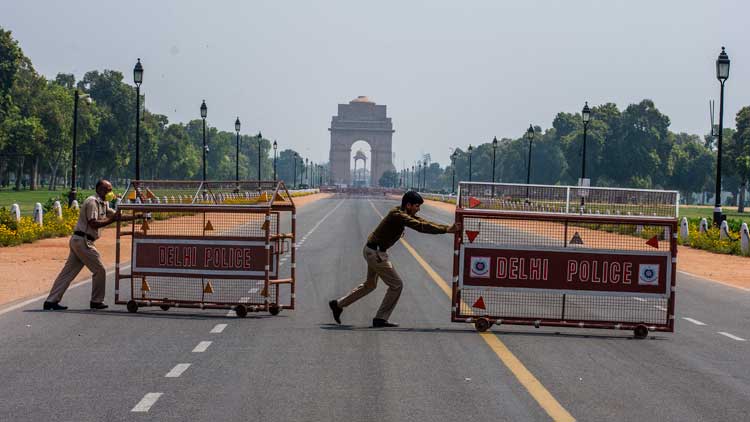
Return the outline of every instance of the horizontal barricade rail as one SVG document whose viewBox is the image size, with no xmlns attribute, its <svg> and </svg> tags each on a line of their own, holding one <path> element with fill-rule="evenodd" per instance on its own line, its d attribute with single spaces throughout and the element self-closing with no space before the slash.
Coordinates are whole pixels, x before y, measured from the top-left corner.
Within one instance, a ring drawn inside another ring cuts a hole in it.
<svg viewBox="0 0 750 422">
<path fill-rule="evenodd" d="M 132 222 L 117 222 L 115 303 L 127 305 L 129 311 L 136 312 L 140 306 L 160 306 L 164 311 L 172 307 L 189 307 L 234 309 L 241 318 L 249 311 L 268 311 L 275 315 L 282 309 L 295 309 L 296 217 L 294 203 L 282 182 L 165 182 L 133 181 L 126 194 L 128 201 L 120 203 L 118 210 L 125 216 L 145 216 Z M 290 265 L 281 268 L 282 256 L 289 254 Z M 121 272 L 121 263 L 130 260 L 129 272 Z M 190 195 L 170 195 L 177 191 L 194 193 Z M 129 240 L 130 246 L 122 247 Z"/>
<path fill-rule="evenodd" d="M 584 207 L 596 207 L 597 213 L 575 213 L 546 209 L 554 196 L 558 201 L 570 202 L 570 197 L 560 199 L 559 192 L 571 192 L 569 187 L 529 186 L 529 199 L 525 198 L 525 185 L 482 184 L 460 183 L 455 220 L 463 224 L 463 232 L 455 235 L 452 321 L 471 322 L 482 332 L 495 323 L 592 328 L 633 329 L 638 337 L 644 337 L 651 331 L 673 331 L 677 242 L 676 208 L 670 202 L 677 197 L 675 192 L 617 190 L 612 196 L 590 193 L 602 189 L 591 188 L 587 199 L 598 198 L 596 202 L 584 202 Z M 509 192 L 518 192 L 522 199 L 521 204 L 508 205 L 520 197 Z M 545 197 L 530 195 L 533 191 L 551 193 Z M 623 214 L 623 207 L 628 207 L 630 214 Z"/>
</svg>

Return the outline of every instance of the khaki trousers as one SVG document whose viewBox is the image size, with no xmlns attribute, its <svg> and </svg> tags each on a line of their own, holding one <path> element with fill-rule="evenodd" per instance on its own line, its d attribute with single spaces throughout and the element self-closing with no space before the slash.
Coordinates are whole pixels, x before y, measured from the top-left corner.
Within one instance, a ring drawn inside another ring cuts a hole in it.
<svg viewBox="0 0 750 422">
<path fill-rule="evenodd" d="M 402 291 L 403 283 L 400 277 L 389 260 L 386 252 L 379 252 L 365 246 L 363 252 L 364 259 L 367 263 L 367 273 L 366 280 L 354 289 L 347 295 L 338 300 L 339 307 L 346 307 L 370 293 L 376 288 L 377 282 L 379 276 L 388 287 L 388 289 L 375 317 L 379 319 L 388 320 L 397 303 Z"/>
<path fill-rule="evenodd" d="M 102 303 L 105 297 L 106 279 L 106 270 L 103 264 L 99 253 L 92 242 L 84 238 L 75 235 L 69 240 L 70 253 L 64 266 L 54 282 L 47 300 L 49 302 L 59 302 L 68 288 L 70 284 L 80 272 L 84 265 L 92 272 L 92 287 L 91 302 Z"/>
</svg>

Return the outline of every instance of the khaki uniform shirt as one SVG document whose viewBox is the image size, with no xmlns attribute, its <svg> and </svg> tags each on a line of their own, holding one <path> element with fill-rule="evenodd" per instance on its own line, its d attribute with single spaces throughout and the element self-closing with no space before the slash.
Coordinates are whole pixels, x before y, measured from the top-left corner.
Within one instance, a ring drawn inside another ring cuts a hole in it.
<svg viewBox="0 0 750 422">
<path fill-rule="evenodd" d="M 80 208 L 79 218 L 73 231 L 78 231 L 83 232 L 97 240 L 100 236 L 101 229 L 95 229 L 88 224 L 89 220 L 94 219 L 99 220 L 112 215 L 116 212 L 110 208 L 109 209 L 108 203 L 100 198 L 96 195 L 92 195 L 85 200 Z"/>
<path fill-rule="evenodd" d="M 431 222 L 422 218 L 410 215 L 399 207 L 394 207 L 383 219 L 372 233 L 368 237 L 367 243 L 374 243 L 384 249 L 388 249 L 398 241 L 406 227 L 410 228 L 423 233 L 436 234 L 442 234 L 447 232 L 449 226 Z"/>
</svg>

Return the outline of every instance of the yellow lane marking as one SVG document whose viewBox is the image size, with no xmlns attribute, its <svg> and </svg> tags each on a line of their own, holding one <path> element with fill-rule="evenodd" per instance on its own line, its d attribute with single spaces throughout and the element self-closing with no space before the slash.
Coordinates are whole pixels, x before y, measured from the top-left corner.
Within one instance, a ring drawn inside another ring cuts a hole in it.
<svg viewBox="0 0 750 422">
<path fill-rule="evenodd" d="M 485 342 L 538 403 L 555 422 L 575 422 L 575 418 L 563 407 L 541 383 L 509 349 L 497 336 L 490 332 L 478 333 Z M 447 295 L 452 299 L 452 290 L 450 286 L 419 254 L 406 240 L 399 240 L 430 277 Z M 382 218 L 384 217 L 375 206 L 373 202 L 369 201 L 374 211 Z"/>
</svg>

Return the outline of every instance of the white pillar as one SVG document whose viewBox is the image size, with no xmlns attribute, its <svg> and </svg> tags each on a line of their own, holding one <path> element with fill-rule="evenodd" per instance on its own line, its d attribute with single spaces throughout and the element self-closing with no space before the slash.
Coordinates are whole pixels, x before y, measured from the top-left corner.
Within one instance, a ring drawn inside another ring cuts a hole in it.
<svg viewBox="0 0 750 422">
<path fill-rule="evenodd" d="M 79 210 L 79 204 L 77 200 L 73 200 L 71 203 L 71 206 L 70 206 L 72 209 Z"/>
<path fill-rule="evenodd" d="M 689 239 L 689 228 L 688 221 L 686 217 L 683 217 L 683 218 L 680 225 L 680 239 L 683 241 L 688 241 Z"/>
<path fill-rule="evenodd" d="M 706 233 L 708 230 L 708 225 L 707 220 L 706 218 L 702 218 L 700 221 L 699 228 L 699 232 L 702 233 Z"/>
<path fill-rule="evenodd" d="M 740 234 L 741 250 L 744 255 L 750 254 L 750 234 L 747 223 L 743 222 L 741 227 Z"/>
<path fill-rule="evenodd" d="M 18 204 L 14 203 L 11 207 L 11 213 L 16 222 L 19 222 L 20 220 L 20 207 Z"/>
<path fill-rule="evenodd" d="M 725 219 L 721 224 L 720 229 L 720 239 L 723 240 L 730 240 L 729 231 L 728 225 Z"/>
<path fill-rule="evenodd" d="M 43 215 L 44 211 L 41 204 L 37 202 L 35 205 L 34 211 L 33 218 L 36 223 L 41 226 L 43 225 Z"/>
<path fill-rule="evenodd" d="M 59 219 L 62 219 L 62 210 L 61 205 L 59 201 L 55 201 L 53 205 L 53 209 Z"/>
</svg>

